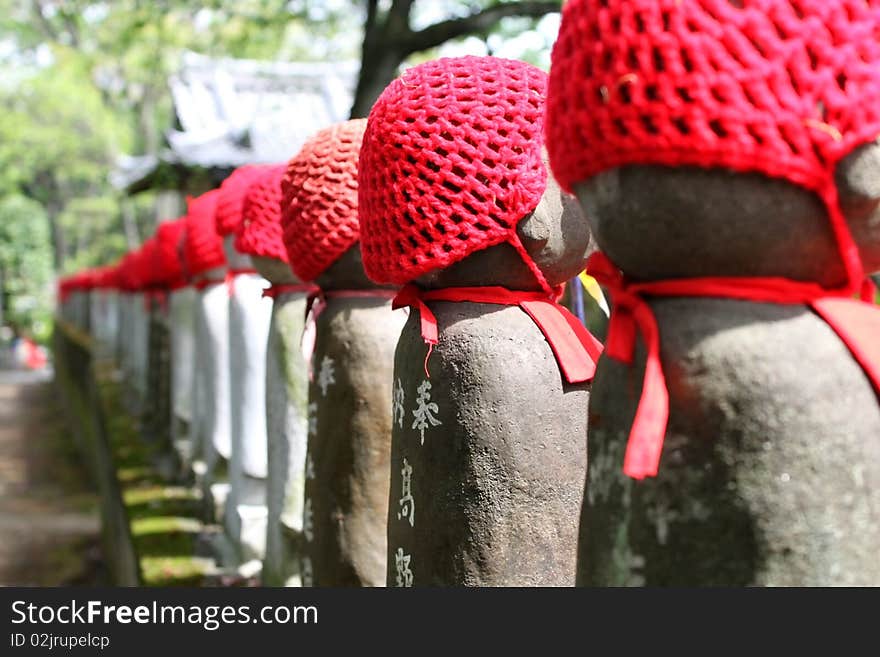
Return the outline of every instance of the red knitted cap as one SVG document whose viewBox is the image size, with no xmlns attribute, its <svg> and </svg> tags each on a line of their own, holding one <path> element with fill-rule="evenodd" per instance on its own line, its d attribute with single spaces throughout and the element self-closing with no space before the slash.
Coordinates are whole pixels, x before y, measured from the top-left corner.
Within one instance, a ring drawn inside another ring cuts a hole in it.
<svg viewBox="0 0 880 657">
<path fill-rule="evenodd" d="M 251 184 L 261 176 L 266 167 L 262 165 L 246 165 L 235 170 L 220 184 L 215 217 L 216 223 L 216 230 L 219 235 L 224 236 L 235 233 L 238 229 L 243 218 L 243 208 L 246 193 Z"/>
<path fill-rule="evenodd" d="M 242 222 L 237 232 L 235 246 L 238 252 L 251 255 L 273 258 L 287 262 L 288 258 L 282 237 L 281 218 L 281 202 L 282 198 L 281 183 L 287 168 L 286 163 L 265 168 L 258 179 L 251 184 L 245 198 Z"/>
<path fill-rule="evenodd" d="M 139 289 L 146 289 L 162 286 L 162 280 L 161 272 L 156 266 L 157 258 L 156 254 L 157 248 L 157 241 L 155 237 L 149 237 L 142 245 L 137 253 L 136 266 L 136 273 Z"/>
<path fill-rule="evenodd" d="M 553 171 L 565 189 L 600 172 L 628 164 L 722 167 L 783 178 L 817 192 L 826 203 L 852 286 L 861 278 L 861 261 L 839 208 L 834 173 L 836 164 L 856 147 L 880 136 L 880 0 L 572 0 L 565 5 L 558 41 L 554 45 L 548 103 L 547 140 Z"/>
<path fill-rule="evenodd" d="M 130 282 L 130 276 L 129 276 L 132 252 L 124 254 L 117 265 L 117 275 L 119 282 L 119 289 L 122 291 L 128 291 L 131 289 Z"/>
<path fill-rule="evenodd" d="M 109 289 L 116 286 L 116 282 L 115 277 L 116 267 L 110 265 L 98 267 L 92 270 L 92 283 L 93 287 L 101 289 Z"/>
<path fill-rule="evenodd" d="M 140 264 L 141 254 L 140 248 L 129 252 L 124 256 L 120 265 L 121 283 L 122 289 L 127 292 L 134 292 L 138 291 L 142 288 L 142 284 L 141 280 L 142 272 Z"/>
<path fill-rule="evenodd" d="M 516 238 L 516 224 L 537 207 L 545 190 L 547 173 L 541 158 L 546 73 L 527 63 L 492 57 L 441 58 L 410 69 L 386 88 L 370 113 L 361 154 L 359 192 L 363 258 L 366 274 L 376 282 L 402 284 L 432 270 L 447 267 L 472 253 L 506 241 L 515 246 L 539 278 L 543 278 Z"/>
<path fill-rule="evenodd" d="M 188 199 L 188 212 L 186 216 L 186 227 L 184 243 L 184 259 L 187 273 L 189 277 L 195 276 L 213 268 L 224 266 L 226 262 L 222 239 L 215 229 L 215 213 L 217 198 L 219 190 L 212 190 L 197 197 Z"/>
<path fill-rule="evenodd" d="M 97 285 L 99 274 L 98 269 L 85 269 L 65 277 L 59 278 L 57 282 L 57 296 L 62 302 L 66 300 L 71 293 L 76 292 L 88 291 Z"/>
<path fill-rule="evenodd" d="M 154 252 L 154 266 L 157 271 L 158 280 L 160 284 L 169 287 L 175 287 L 181 285 L 184 281 L 184 271 L 181 259 L 181 243 L 184 235 L 186 219 L 182 217 L 174 220 L 162 222 L 158 227 L 156 233 L 156 248 Z"/>
<path fill-rule="evenodd" d="M 119 289 L 120 285 L 119 265 L 118 264 L 105 267 L 102 273 L 100 284 L 101 287 L 105 289 Z"/>
<path fill-rule="evenodd" d="M 356 119 L 334 125 L 319 132 L 306 143 L 301 150 L 287 165 L 287 169 L 282 181 L 282 220 L 283 238 L 293 272 L 304 282 L 311 282 L 359 240 L 358 206 L 358 156 L 366 123 L 365 119 Z"/>
</svg>

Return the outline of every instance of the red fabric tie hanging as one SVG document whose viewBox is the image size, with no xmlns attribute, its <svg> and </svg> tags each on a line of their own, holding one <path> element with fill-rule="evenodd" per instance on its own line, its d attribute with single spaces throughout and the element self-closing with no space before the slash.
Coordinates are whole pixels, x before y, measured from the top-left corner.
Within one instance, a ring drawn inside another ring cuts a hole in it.
<svg viewBox="0 0 880 657">
<path fill-rule="evenodd" d="M 714 297 L 767 303 L 808 305 L 834 329 L 863 368 L 876 389 L 880 394 L 880 343 L 876 340 L 880 332 L 880 308 L 849 298 L 845 291 L 827 290 L 815 283 L 799 282 L 781 278 L 698 278 L 629 283 L 604 254 L 596 253 L 588 261 L 587 272 L 609 291 L 614 302 L 606 344 L 606 356 L 627 364 L 632 364 L 637 331 L 646 344 L 647 356 L 642 391 L 629 437 L 624 462 L 624 473 L 636 479 L 657 475 L 669 414 L 669 398 L 660 356 L 660 335 L 655 316 L 644 297 Z"/>
<path fill-rule="evenodd" d="M 426 290 L 410 284 L 403 287 L 395 298 L 392 305 L 395 309 L 408 306 L 419 309 L 422 337 L 429 346 L 428 357 L 434 345 L 438 344 L 439 332 L 436 318 L 426 302 L 437 301 L 466 302 L 518 306 L 531 318 L 542 332 L 550 345 L 561 371 L 570 384 L 591 381 L 595 373 L 596 363 L 603 349 L 601 343 L 566 309 L 550 298 L 546 292 L 516 291 L 498 286 L 476 287 L 456 287 Z"/>
</svg>

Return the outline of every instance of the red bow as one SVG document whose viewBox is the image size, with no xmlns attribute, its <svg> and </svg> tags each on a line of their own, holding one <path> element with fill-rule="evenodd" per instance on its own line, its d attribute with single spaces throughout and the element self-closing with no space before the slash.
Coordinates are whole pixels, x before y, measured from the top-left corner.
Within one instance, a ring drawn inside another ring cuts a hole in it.
<svg viewBox="0 0 880 657">
<path fill-rule="evenodd" d="M 714 297 L 782 304 L 807 304 L 828 322 L 844 341 L 876 384 L 880 379 L 880 355 L 875 347 L 876 363 L 866 367 L 865 358 L 858 355 L 866 351 L 865 345 L 842 326 L 851 324 L 838 309 L 843 305 L 855 304 L 868 310 L 860 313 L 880 318 L 876 308 L 850 299 L 845 291 L 828 290 L 817 284 L 773 277 L 733 278 L 710 277 L 635 283 L 629 283 L 605 255 L 598 252 L 591 255 L 586 271 L 610 292 L 613 304 L 606 345 L 606 356 L 627 364 L 632 364 L 637 329 L 646 345 L 647 357 L 642 392 L 628 440 L 623 469 L 628 476 L 638 479 L 657 475 L 669 414 L 669 399 L 660 356 L 660 335 L 655 316 L 643 296 L 688 297 Z M 829 312 L 828 305 L 833 299 L 835 312 Z"/>
</svg>

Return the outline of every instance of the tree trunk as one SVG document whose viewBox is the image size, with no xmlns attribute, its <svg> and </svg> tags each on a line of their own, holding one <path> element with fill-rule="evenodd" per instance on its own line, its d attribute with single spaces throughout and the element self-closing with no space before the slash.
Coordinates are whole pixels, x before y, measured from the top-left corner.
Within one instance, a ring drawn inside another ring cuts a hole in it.
<svg viewBox="0 0 880 657">
<path fill-rule="evenodd" d="M 354 101 L 350 116 L 356 118 L 367 116 L 373 104 L 388 84 L 396 77 L 400 64 L 411 54 L 437 47 L 450 40 L 472 34 L 486 34 L 503 18 L 510 16 L 523 16 L 538 18 L 552 12 L 560 11 L 560 0 L 522 0 L 518 2 L 490 3 L 467 16 L 441 21 L 415 32 L 410 26 L 410 16 L 414 0 L 392 0 L 390 8 L 384 17 L 378 14 L 378 0 L 370 0 L 368 4 L 360 72 Z"/>
<path fill-rule="evenodd" d="M 388 84 L 397 76 L 398 68 L 405 57 L 401 52 L 388 48 L 379 48 L 369 53 L 365 53 L 350 118 L 359 118 L 368 116 L 373 104 Z"/>
<path fill-rule="evenodd" d="M 5 293 L 5 273 L 3 267 L 0 267 L 0 327 L 4 326 L 5 309 L 6 301 L 7 297 Z"/>
<path fill-rule="evenodd" d="M 54 267 L 57 272 L 62 272 L 64 263 L 66 256 L 67 242 L 65 233 L 58 220 L 60 209 L 54 202 L 46 206 L 49 225 L 53 248 L 53 257 Z"/>
</svg>

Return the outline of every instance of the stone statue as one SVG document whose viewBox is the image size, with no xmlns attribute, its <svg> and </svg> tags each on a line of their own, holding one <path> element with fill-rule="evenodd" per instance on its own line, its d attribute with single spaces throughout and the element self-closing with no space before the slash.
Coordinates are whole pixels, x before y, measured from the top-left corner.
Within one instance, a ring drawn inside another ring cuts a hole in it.
<svg viewBox="0 0 880 657">
<path fill-rule="evenodd" d="M 861 34 L 880 31 L 863 2 L 781 0 L 761 5 L 712 0 L 685 3 L 611 0 L 603 4 L 574 0 L 566 6 L 553 63 L 548 104 L 548 144 L 554 171 L 565 188 L 575 190 L 602 251 L 587 268 L 611 291 L 614 310 L 590 400 L 589 439 L 590 466 L 580 537 L 579 583 L 593 585 L 847 585 L 880 584 L 880 410 L 877 399 L 880 356 L 864 335 L 880 328 L 876 308 L 850 298 L 860 289 L 864 272 L 880 269 L 880 105 L 880 50 L 875 39 L 863 51 Z M 809 21 L 834 26 L 806 37 Z M 599 28 L 619 24 L 623 41 Z M 690 26 L 703 25 L 697 40 Z"/>
<path fill-rule="evenodd" d="M 313 136 L 289 163 L 282 186 L 284 239 L 293 273 L 302 281 L 317 283 L 322 293 L 313 299 L 305 343 L 314 343 L 311 359 L 312 376 L 309 388 L 309 427 L 302 531 L 304 540 L 302 574 L 303 585 L 326 586 L 385 586 L 386 518 L 388 501 L 391 412 L 391 373 L 394 347 L 405 317 L 391 310 L 392 291 L 377 287 L 365 277 L 360 257 L 357 206 L 357 161 L 365 120 L 355 120 L 333 126 Z"/>
<path fill-rule="evenodd" d="M 577 319 L 556 303 L 563 283 L 584 268 L 591 236 L 574 198 L 564 194 L 548 174 L 541 147 L 546 74 L 528 64 L 491 57 L 440 59 L 412 68 L 386 88 L 370 114 L 361 157 L 360 188 L 361 227 L 366 271 L 376 281 L 406 285 L 394 303 L 414 308 L 399 340 L 394 365 L 392 473 L 388 520 L 388 584 L 400 586 L 574 586 L 579 513 L 587 462 L 586 441 L 589 385 L 601 347 Z"/>
</svg>

